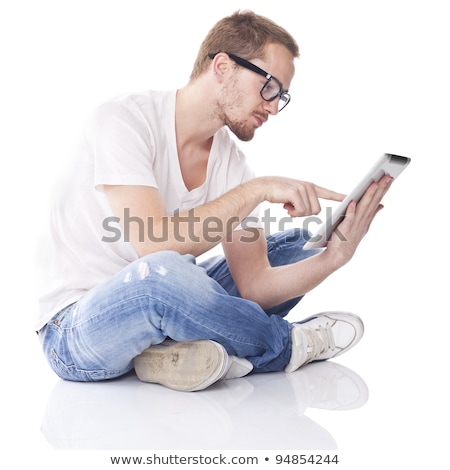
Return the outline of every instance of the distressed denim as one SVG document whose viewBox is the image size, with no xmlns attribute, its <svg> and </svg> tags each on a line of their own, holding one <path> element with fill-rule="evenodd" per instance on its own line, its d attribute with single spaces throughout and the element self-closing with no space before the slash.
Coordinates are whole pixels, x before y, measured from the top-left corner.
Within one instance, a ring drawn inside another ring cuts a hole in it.
<svg viewBox="0 0 450 470">
<path fill-rule="evenodd" d="M 181 254 L 171 251 L 162 251 L 142 257 L 134 262 L 105 282 L 89 291 L 77 302 L 61 310 L 39 333 L 44 353 L 54 371 L 63 379 L 78 381 L 94 381 L 118 377 L 133 369 L 133 359 L 148 347 L 161 343 L 168 337 L 176 341 L 188 341 L 206 339 L 215 341 L 223 345 L 229 354 L 248 359 L 254 365 L 254 372 L 265 372 L 283 370 L 290 360 L 291 352 L 290 323 L 283 319 L 301 298 L 296 298 L 265 311 L 258 304 L 240 297 L 231 277 L 225 258 L 220 255 L 197 265 L 194 256 Z M 272 266 L 287 265 L 315 254 L 319 251 L 304 251 L 300 249 L 309 236 L 298 228 L 271 236 L 267 238 L 269 260 Z"/>
</svg>

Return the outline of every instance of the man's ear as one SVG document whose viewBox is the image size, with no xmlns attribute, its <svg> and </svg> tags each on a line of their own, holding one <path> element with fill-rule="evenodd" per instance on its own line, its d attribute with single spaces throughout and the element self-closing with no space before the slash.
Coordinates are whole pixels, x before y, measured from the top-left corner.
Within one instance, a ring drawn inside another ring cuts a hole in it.
<svg viewBox="0 0 450 470">
<path fill-rule="evenodd" d="M 217 78 L 217 80 L 222 81 L 230 71 L 234 69 L 233 63 L 227 54 L 221 52 L 214 57 L 212 65 L 212 69 L 214 74 Z"/>
</svg>

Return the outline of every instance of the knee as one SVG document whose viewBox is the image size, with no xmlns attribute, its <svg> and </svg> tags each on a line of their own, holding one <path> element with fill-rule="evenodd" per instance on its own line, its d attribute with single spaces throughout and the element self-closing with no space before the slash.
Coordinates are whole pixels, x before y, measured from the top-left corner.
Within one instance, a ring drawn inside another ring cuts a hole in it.
<svg viewBox="0 0 450 470">
<path fill-rule="evenodd" d="M 321 252 L 321 249 L 303 250 L 303 247 L 307 241 L 311 238 L 312 234 L 308 230 L 300 228 L 295 228 L 287 231 L 285 235 L 286 245 L 295 247 L 298 252 L 298 261 L 302 260 L 315 255 Z"/>
<path fill-rule="evenodd" d="M 173 297 L 175 290 L 178 297 L 185 299 L 194 295 L 198 297 L 203 295 L 207 289 L 208 282 L 210 279 L 207 275 L 205 269 L 196 264 L 196 258 L 192 255 L 188 254 L 184 255 L 174 251 L 163 251 L 144 256 L 137 263 L 137 279 L 145 282 L 147 289 L 159 298 L 169 295 Z M 157 296 L 155 292 L 160 291 Z"/>
<path fill-rule="evenodd" d="M 280 232 L 268 238 L 268 242 L 273 243 L 280 246 L 291 245 L 297 245 L 301 247 L 308 241 L 312 234 L 307 230 L 300 228 L 292 228 L 287 230 Z"/>
<path fill-rule="evenodd" d="M 188 266 L 195 265 L 195 257 L 192 255 L 182 255 L 175 251 L 162 251 L 154 253 L 142 257 L 138 262 L 138 269 L 142 276 L 146 277 L 146 274 L 150 273 L 150 272 L 158 274 L 161 276 L 166 276 L 169 272 L 172 273 L 185 271 Z"/>
<path fill-rule="evenodd" d="M 191 263 L 195 263 L 195 257 L 191 255 L 183 255 L 175 251 L 165 250 L 167 251 L 161 251 L 143 256 L 139 261 L 151 264 L 172 265 Z"/>
<path fill-rule="evenodd" d="M 288 230 L 278 233 L 273 236 L 269 237 L 267 241 L 270 261 L 273 266 L 288 264 L 302 260 L 312 256 L 320 252 L 322 250 L 303 250 L 303 246 L 310 237 L 309 231 L 299 228 L 293 228 Z"/>
</svg>

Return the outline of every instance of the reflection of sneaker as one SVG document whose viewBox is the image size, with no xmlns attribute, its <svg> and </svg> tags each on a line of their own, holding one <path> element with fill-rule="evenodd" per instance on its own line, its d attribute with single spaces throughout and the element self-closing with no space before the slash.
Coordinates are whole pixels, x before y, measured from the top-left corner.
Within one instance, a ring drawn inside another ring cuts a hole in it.
<svg viewBox="0 0 450 470">
<path fill-rule="evenodd" d="M 369 395 L 369 391 L 367 386 L 363 379 L 357 374 L 351 370 L 333 361 L 325 361 L 308 364 L 295 373 L 286 375 L 297 395 L 297 400 L 301 402 L 304 408 L 310 407 L 328 410 L 347 410 L 360 408 L 367 402 Z"/>
<path fill-rule="evenodd" d="M 134 365 L 137 376 L 141 381 L 161 384 L 172 389 L 182 391 L 196 391 L 204 389 L 221 379 L 228 379 L 241 377 L 247 375 L 253 368 L 249 361 L 232 356 L 228 356 L 223 346 L 213 341 L 205 340 L 186 342 L 179 342 L 167 341 L 159 345 L 150 347 L 134 359 Z"/>
<path fill-rule="evenodd" d="M 353 314 L 341 312 L 327 312 L 310 317 L 300 322 L 294 323 L 291 331 L 292 345 L 291 359 L 285 370 L 287 372 L 292 372 L 304 365 L 311 362 L 323 360 L 338 356 L 354 346 L 361 338 L 364 331 L 364 327 L 360 318 Z"/>
</svg>

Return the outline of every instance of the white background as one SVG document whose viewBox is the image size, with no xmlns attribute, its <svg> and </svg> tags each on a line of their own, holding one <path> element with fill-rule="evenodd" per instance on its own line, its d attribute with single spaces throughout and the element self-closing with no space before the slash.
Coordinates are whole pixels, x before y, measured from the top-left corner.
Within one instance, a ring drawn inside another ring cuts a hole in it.
<svg viewBox="0 0 450 470">
<path fill-rule="evenodd" d="M 450 114 L 449 15 L 445 1 L 341 1 L 231 0 L 220 2 L 127 0 L 25 1 L 3 2 L 0 7 L 1 89 L 1 208 L 2 284 L 0 305 L 2 318 L 2 455 L 16 457 L 9 469 L 46 459 L 67 466 L 70 462 L 53 456 L 51 448 L 39 434 L 42 411 L 56 379 L 44 362 L 31 327 L 35 308 L 34 271 L 38 234 L 48 208 L 50 189 L 68 160 L 88 112 L 100 103 L 122 92 L 182 87 L 187 81 L 200 44 L 214 22 L 240 8 L 249 8 L 278 22 L 295 36 L 302 52 L 291 88 L 292 103 L 256 133 L 254 141 L 242 145 L 256 174 L 285 174 L 345 192 L 383 152 L 411 156 L 412 163 L 385 198 L 385 206 L 352 262 L 305 298 L 300 309 L 292 314 L 294 320 L 324 309 L 352 310 L 364 318 L 367 333 L 360 345 L 340 362 L 361 372 L 370 389 L 370 402 L 356 414 L 340 415 L 311 410 L 310 415 L 324 422 L 348 460 L 345 468 L 405 468 L 414 463 L 435 468 L 445 468 L 446 424 L 448 420 L 448 389 L 444 382 L 449 369 L 446 356 L 449 324 L 445 290 L 448 285 L 447 211 Z"/>
</svg>

